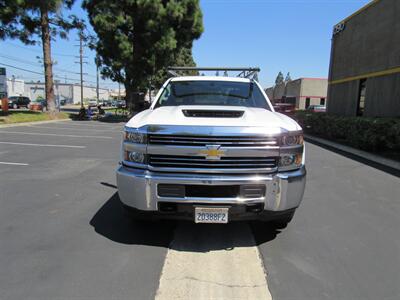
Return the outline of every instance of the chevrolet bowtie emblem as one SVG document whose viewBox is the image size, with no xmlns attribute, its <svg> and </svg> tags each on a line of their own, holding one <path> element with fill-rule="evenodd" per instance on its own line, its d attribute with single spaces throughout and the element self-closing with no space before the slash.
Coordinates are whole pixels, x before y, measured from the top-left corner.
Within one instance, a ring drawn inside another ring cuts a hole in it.
<svg viewBox="0 0 400 300">
<path fill-rule="evenodd" d="M 202 150 L 199 152 L 200 154 L 205 156 L 206 159 L 211 160 L 218 160 L 223 156 L 224 156 L 226 151 L 224 150 L 220 150 L 221 145 L 206 145 L 207 150 Z"/>
</svg>

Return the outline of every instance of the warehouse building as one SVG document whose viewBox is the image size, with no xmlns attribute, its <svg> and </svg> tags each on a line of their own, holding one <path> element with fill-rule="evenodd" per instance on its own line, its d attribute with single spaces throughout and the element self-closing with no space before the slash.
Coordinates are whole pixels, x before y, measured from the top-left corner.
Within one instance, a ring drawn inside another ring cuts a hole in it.
<svg viewBox="0 0 400 300">
<path fill-rule="evenodd" d="M 383 117 L 400 117 L 400 0 L 375 0 L 370 3 L 336 25 L 333 31 L 329 78 L 328 98 L 329 102 L 327 108 L 328 113 L 337 115 Z"/>
<path fill-rule="evenodd" d="M 54 84 L 54 93 L 57 101 L 66 101 L 66 103 L 76 104 L 80 103 L 81 91 L 81 86 L 78 84 L 61 83 L 56 81 Z M 24 96 L 26 96 L 33 100 L 40 97 L 45 98 L 45 86 L 43 82 L 25 82 L 24 89 Z M 83 96 L 85 100 L 96 99 L 97 96 L 96 91 L 96 87 L 92 86 L 83 86 Z M 111 91 L 109 89 L 99 88 L 99 99 L 106 100 L 110 98 Z"/>
<path fill-rule="evenodd" d="M 296 109 L 305 109 L 312 105 L 326 105 L 327 92 L 328 80 L 325 78 L 300 78 L 295 80 L 284 82 L 275 86 L 268 88 L 265 91 L 270 100 L 274 103 L 286 103 L 295 104 Z"/>
</svg>

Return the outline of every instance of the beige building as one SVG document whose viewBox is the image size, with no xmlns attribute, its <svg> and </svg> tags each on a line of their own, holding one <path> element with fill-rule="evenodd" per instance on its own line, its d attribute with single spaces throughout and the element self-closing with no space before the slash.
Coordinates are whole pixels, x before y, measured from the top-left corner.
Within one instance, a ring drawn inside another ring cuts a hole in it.
<svg viewBox="0 0 400 300">
<path fill-rule="evenodd" d="M 384 117 L 400 117 L 400 0 L 374 0 L 344 20 L 335 25 L 333 31 L 329 81 L 329 103 L 326 110 L 330 114 L 353 116 Z"/>
<path fill-rule="evenodd" d="M 274 103 L 288 103 L 295 104 L 297 109 L 305 109 L 311 105 L 326 105 L 327 94 L 328 80 L 324 78 L 301 78 L 294 80 L 277 85 L 266 89 L 266 92 L 270 100 Z"/>
</svg>

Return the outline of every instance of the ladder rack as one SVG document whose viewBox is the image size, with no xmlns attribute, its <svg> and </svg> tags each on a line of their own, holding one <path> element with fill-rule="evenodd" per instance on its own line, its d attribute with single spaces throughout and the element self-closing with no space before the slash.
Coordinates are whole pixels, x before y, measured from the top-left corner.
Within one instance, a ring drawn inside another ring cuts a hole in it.
<svg viewBox="0 0 400 300">
<path fill-rule="evenodd" d="M 258 67 L 168 67 L 168 73 L 175 77 L 180 76 L 177 72 L 198 71 L 198 72 L 205 71 L 213 71 L 217 72 L 218 75 L 220 71 L 223 72 L 223 76 L 228 76 L 228 71 L 236 72 L 240 72 L 235 77 L 250 78 L 256 80 L 258 80 L 258 72 L 260 72 L 260 68 Z"/>
</svg>

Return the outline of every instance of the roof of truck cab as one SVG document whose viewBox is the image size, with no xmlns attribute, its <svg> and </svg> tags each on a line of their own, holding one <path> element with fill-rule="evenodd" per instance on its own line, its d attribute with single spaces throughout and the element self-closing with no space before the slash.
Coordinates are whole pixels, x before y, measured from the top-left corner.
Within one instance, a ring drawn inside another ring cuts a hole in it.
<svg viewBox="0 0 400 300">
<path fill-rule="evenodd" d="M 178 77 L 171 78 L 171 82 L 182 81 L 218 81 L 237 82 L 242 82 L 246 83 L 250 82 L 250 79 L 246 78 L 238 77 L 215 76 L 182 76 Z"/>
</svg>

